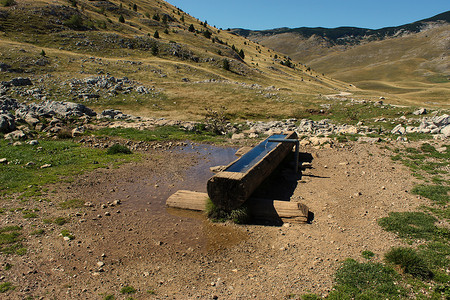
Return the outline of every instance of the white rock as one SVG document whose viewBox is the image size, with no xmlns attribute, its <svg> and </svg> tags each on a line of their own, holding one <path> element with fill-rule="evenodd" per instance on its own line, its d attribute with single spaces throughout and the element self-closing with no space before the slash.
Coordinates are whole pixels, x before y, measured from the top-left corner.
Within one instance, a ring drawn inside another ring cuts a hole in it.
<svg viewBox="0 0 450 300">
<path fill-rule="evenodd" d="M 440 133 L 444 135 L 446 137 L 450 137 L 450 125 L 449 125 L 445 126 L 445 127 L 441 129 Z"/>
</svg>

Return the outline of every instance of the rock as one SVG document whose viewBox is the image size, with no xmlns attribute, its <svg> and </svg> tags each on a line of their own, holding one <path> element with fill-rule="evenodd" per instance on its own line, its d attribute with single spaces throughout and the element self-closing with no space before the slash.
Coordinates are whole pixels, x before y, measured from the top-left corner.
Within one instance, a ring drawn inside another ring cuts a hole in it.
<svg viewBox="0 0 450 300">
<path fill-rule="evenodd" d="M 8 164 L 8 160 L 5 158 L 1 158 L 0 160 L 0 164 Z"/>
<path fill-rule="evenodd" d="M 52 167 L 52 165 L 50 164 L 45 164 L 43 165 L 39 168 L 43 169 Z"/>
<path fill-rule="evenodd" d="M 121 201 L 119 200 L 115 200 L 112 202 L 112 206 L 116 206 L 121 204 Z"/>
<path fill-rule="evenodd" d="M 362 142 L 373 143 L 380 142 L 381 140 L 381 138 L 377 137 L 359 137 L 358 140 L 358 142 Z"/>
<path fill-rule="evenodd" d="M 72 137 L 82 136 L 85 132 L 86 130 L 84 126 L 79 126 L 81 127 L 77 127 L 73 129 L 71 133 L 72 135 Z"/>
<path fill-rule="evenodd" d="M 19 78 L 15 78 L 10 81 L 11 85 L 16 86 L 25 86 L 32 85 L 31 79 L 27 78 L 17 77 Z"/>
<path fill-rule="evenodd" d="M 236 133 L 232 135 L 231 139 L 234 140 L 244 139 L 245 138 L 245 134 L 243 133 L 236 134 Z"/>
<path fill-rule="evenodd" d="M 446 126 L 440 130 L 440 133 L 444 135 L 446 137 L 450 137 L 450 125 L 448 125 Z"/>
<path fill-rule="evenodd" d="M 15 130 L 15 119 L 13 115 L 9 113 L 3 113 L 5 114 L 0 114 L 0 133 L 8 133 Z"/>
<path fill-rule="evenodd" d="M 27 114 L 24 120 L 25 120 L 26 123 L 34 127 L 39 123 L 40 123 L 40 120 L 39 119 L 34 117 L 35 116 L 29 115 Z"/>
<path fill-rule="evenodd" d="M 102 267 L 106 264 L 105 263 L 101 261 L 98 261 L 97 264 L 97 266 L 101 268 Z"/>
<path fill-rule="evenodd" d="M 320 145 L 329 144 L 331 143 L 331 138 L 325 137 L 312 137 L 309 139 L 312 145 L 316 146 Z"/>
<path fill-rule="evenodd" d="M 393 129 L 392 129 L 391 133 L 394 134 L 400 134 L 402 135 L 406 133 L 406 131 L 405 127 L 404 127 L 400 124 L 399 124 Z"/>
<path fill-rule="evenodd" d="M 4 138 L 10 140 L 22 140 L 26 139 L 26 134 L 21 130 L 15 130 L 5 135 Z"/>
<path fill-rule="evenodd" d="M 446 114 L 445 114 L 441 116 L 437 116 L 432 119 L 433 124 L 439 127 L 446 126 L 450 124 L 450 116 Z"/>
<path fill-rule="evenodd" d="M 227 166 L 212 166 L 214 167 L 210 167 L 210 171 L 214 173 L 218 173 L 224 171 L 226 167 Z"/>
<path fill-rule="evenodd" d="M 28 142 L 27 143 L 27 144 L 31 145 L 35 146 L 33 145 L 38 145 L 39 143 L 40 142 L 36 140 L 32 140 Z"/>
<path fill-rule="evenodd" d="M 414 115 L 423 115 L 427 114 L 427 110 L 425 108 L 421 108 L 413 112 Z"/>
</svg>

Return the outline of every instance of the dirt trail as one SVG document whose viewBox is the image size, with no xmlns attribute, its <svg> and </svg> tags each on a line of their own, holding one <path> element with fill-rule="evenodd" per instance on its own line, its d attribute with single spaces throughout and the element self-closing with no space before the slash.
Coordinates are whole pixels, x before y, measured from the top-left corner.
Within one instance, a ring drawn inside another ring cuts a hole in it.
<svg viewBox="0 0 450 300">
<path fill-rule="evenodd" d="M 186 152 L 153 150 L 145 155 L 144 161 L 124 165 L 116 169 L 102 169 L 80 176 L 73 183 L 61 183 L 52 197 L 53 204 L 70 198 L 92 202 L 93 206 L 70 210 L 62 210 L 46 202 L 39 204 L 42 211 L 50 215 L 66 215 L 70 212 L 71 222 L 63 226 L 77 237 L 72 241 L 66 241 L 59 234 L 60 228 L 53 224 L 45 224 L 47 235 L 27 240 L 29 252 L 24 256 L 2 257 L 2 265 L 9 263 L 15 267 L 2 276 L 18 288 L 8 294 L 17 299 L 31 295 L 45 299 L 101 299 L 105 295 L 115 294 L 117 300 L 129 297 L 119 293 L 125 284 L 137 288 L 134 299 L 214 299 L 278 299 L 291 294 L 299 295 L 308 292 L 326 295 L 332 287 L 332 275 L 342 260 L 349 257 L 359 259 L 362 250 L 370 250 L 377 254 L 377 260 L 392 246 L 400 245 L 400 241 L 377 226 L 377 220 L 392 211 L 410 211 L 425 201 L 407 192 L 412 188 L 413 180 L 407 169 L 391 161 L 389 152 L 378 145 L 351 143 L 345 143 L 329 149 L 305 148 L 301 150 L 313 155 L 312 169 L 305 169 L 296 184 L 291 200 L 304 202 L 315 215 L 311 224 L 286 224 L 279 226 L 212 224 L 201 214 L 166 209 L 163 204 L 169 194 L 179 189 L 203 191 L 209 174 L 206 167 L 226 163 L 233 159 L 234 149 L 196 148 Z M 17 215 L 0 215 L 3 220 L 14 224 L 26 222 Z M 109 206 L 114 200 L 121 200 L 121 205 Z"/>
</svg>

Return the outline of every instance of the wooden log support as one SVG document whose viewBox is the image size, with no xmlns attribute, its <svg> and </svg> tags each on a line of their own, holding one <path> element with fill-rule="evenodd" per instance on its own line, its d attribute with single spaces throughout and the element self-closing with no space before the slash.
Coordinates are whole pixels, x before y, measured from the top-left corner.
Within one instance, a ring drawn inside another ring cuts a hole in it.
<svg viewBox="0 0 450 300">
<path fill-rule="evenodd" d="M 246 202 L 251 216 L 257 219 L 272 220 L 276 221 L 281 219 L 283 222 L 294 223 L 304 223 L 308 221 L 309 210 L 307 206 L 298 202 L 280 201 L 276 200 L 251 198 Z M 182 190 L 179 190 L 168 198 L 166 202 L 166 205 L 171 208 L 183 209 L 197 211 L 204 211 L 206 208 L 206 204 L 209 196 L 205 193 Z"/>
</svg>

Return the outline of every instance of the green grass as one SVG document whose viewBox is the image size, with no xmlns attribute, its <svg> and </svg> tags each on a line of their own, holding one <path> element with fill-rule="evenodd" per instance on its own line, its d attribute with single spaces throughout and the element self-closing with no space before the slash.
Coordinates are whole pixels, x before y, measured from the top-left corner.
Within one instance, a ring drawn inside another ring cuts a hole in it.
<svg viewBox="0 0 450 300">
<path fill-rule="evenodd" d="M 422 185 L 417 185 L 413 188 L 411 192 L 414 194 L 427 198 L 433 201 L 437 204 L 443 205 L 447 204 L 450 200 L 449 192 L 450 190 L 450 186 L 436 185 L 430 185 L 420 184 Z"/>
<path fill-rule="evenodd" d="M 40 147 L 33 146 L 24 144 L 19 146 L 15 146 L 7 145 L 7 141 L 0 141 L 0 157 L 5 157 L 12 163 L 5 165 L 0 165 L 0 194 L 5 194 L 21 192 L 28 196 L 36 197 L 42 195 L 39 190 L 43 185 L 57 182 L 64 178 L 68 177 L 111 164 L 118 164 L 132 160 L 134 156 L 128 157 L 130 158 L 105 155 L 105 150 L 87 148 L 70 141 L 40 141 Z M 24 167 L 27 162 L 33 162 L 37 165 L 30 167 Z M 40 169 L 40 165 L 51 164 L 51 168 Z"/>
<path fill-rule="evenodd" d="M 55 224 L 61 226 L 67 223 L 68 221 L 68 219 L 63 217 L 57 217 L 54 221 Z"/>
<path fill-rule="evenodd" d="M 250 217 L 249 212 L 247 207 L 243 206 L 233 210 L 229 211 L 222 209 L 218 207 L 208 198 L 206 206 L 206 214 L 208 218 L 214 222 L 224 222 L 229 220 L 237 224 L 245 224 L 250 221 Z"/>
<path fill-rule="evenodd" d="M 61 231 L 61 234 L 63 237 L 67 237 L 71 240 L 75 239 L 75 237 L 72 233 L 71 234 L 69 230 L 65 229 Z"/>
<path fill-rule="evenodd" d="M 126 285 L 128 286 L 123 287 L 120 292 L 122 293 L 120 294 L 131 294 L 136 293 L 137 290 L 134 287 L 130 286 Z"/>
<path fill-rule="evenodd" d="M 378 220 L 379 225 L 384 229 L 396 233 L 399 237 L 411 240 L 445 240 L 450 240 L 450 230 L 440 227 L 435 226 L 437 219 L 430 215 L 420 212 L 390 212 L 388 217 L 382 218 Z"/>
<path fill-rule="evenodd" d="M 431 279 L 433 276 L 433 274 L 423 259 L 415 250 L 411 248 L 401 247 L 391 248 L 391 250 L 385 254 L 386 261 L 402 267 L 405 272 L 415 277 L 422 279 Z"/>
<path fill-rule="evenodd" d="M 14 290 L 16 288 L 11 284 L 13 283 L 7 282 L 2 282 L 4 283 L 0 283 L 0 293 L 4 293 L 10 290 Z"/>
<path fill-rule="evenodd" d="M 368 262 L 364 263 L 360 263 L 352 259 L 346 259 L 335 273 L 335 285 L 327 298 L 328 299 L 400 299 L 406 296 L 406 290 L 399 284 L 400 276 L 391 268 L 380 263 Z"/>
<path fill-rule="evenodd" d="M 375 255 L 375 253 L 372 253 L 374 252 L 367 250 L 365 250 L 361 252 L 362 257 L 364 257 L 366 259 L 372 259 Z"/>
<path fill-rule="evenodd" d="M 67 209 L 80 208 L 84 206 L 84 201 L 79 199 L 69 199 L 71 200 L 67 200 L 60 203 L 59 206 L 63 209 Z"/>
<path fill-rule="evenodd" d="M 114 145 L 108 148 L 107 150 L 107 154 L 111 155 L 116 154 L 132 154 L 132 151 L 127 147 L 123 145 L 118 144 L 114 144 Z"/>
<path fill-rule="evenodd" d="M 154 128 L 154 130 L 141 130 L 130 128 L 103 128 L 97 131 L 91 133 L 98 136 L 115 136 L 130 140 L 150 142 L 153 141 L 182 141 L 186 140 L 199 141 L 220 141 L 225 139 L 207 131 L 186 131 L 176 126 L 162 126 Z"/>
<path fill-rule="evenodd" d="M 26 248 L 24 248 L 21 242 L 23 238 L 21 232 L 22 228 L 18 226 L 8 226 L 0 228 L 0 252 L 6 254 L 13 254 L 22 255 L 26 253 Z"/>
</svg>

